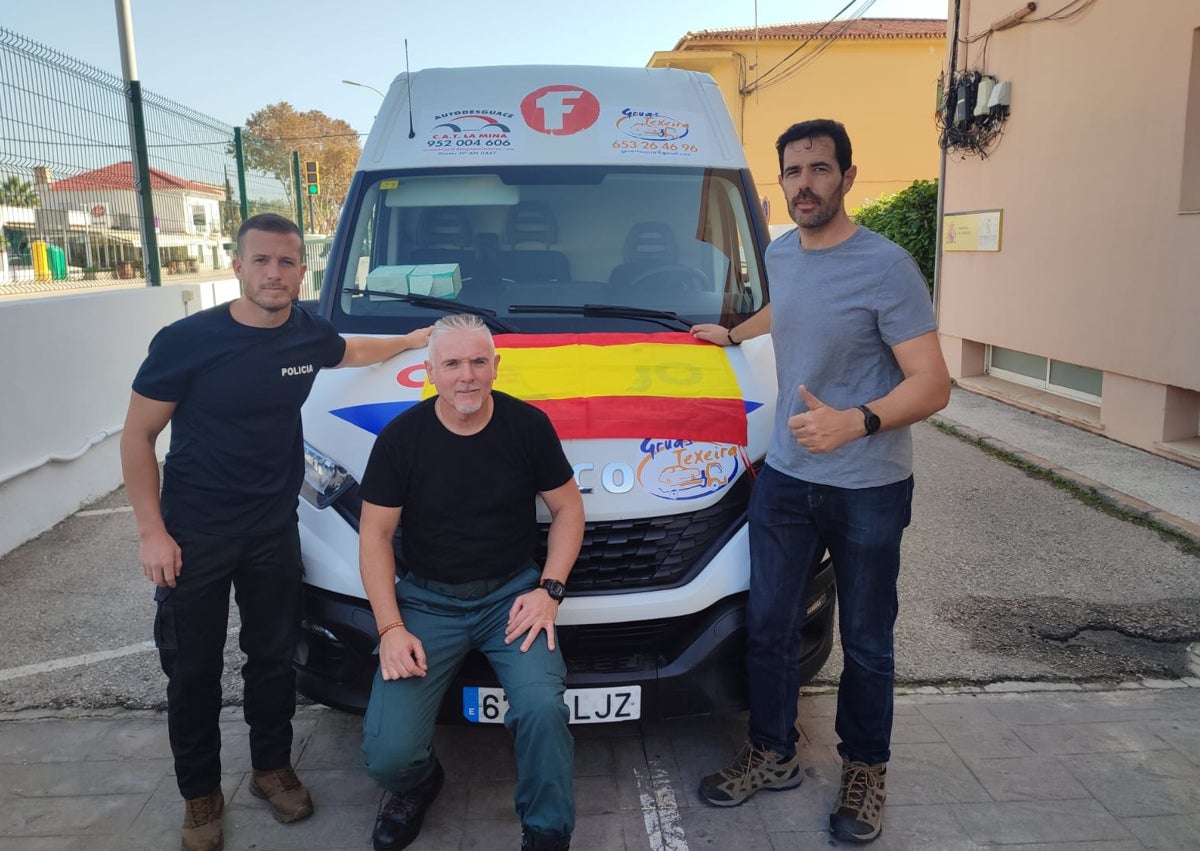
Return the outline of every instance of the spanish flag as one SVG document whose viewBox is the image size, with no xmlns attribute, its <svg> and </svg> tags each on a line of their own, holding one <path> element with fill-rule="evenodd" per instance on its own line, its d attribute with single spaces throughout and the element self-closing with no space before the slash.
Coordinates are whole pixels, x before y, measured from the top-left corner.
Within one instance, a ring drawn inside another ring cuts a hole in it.
<svg viewBox="0 0 1200 851">
<path fill-rule="evenodd" d="M 744 399 L 724 349 L 698 340 L 683 331 L 648 334 L 620 333 L 534 335 L 504 334 L 494 336 L 497 353 L 502 356 L 494 388 L 535 405 L 549 416 L 560 439 L 635 438 L 678 439 L 746 446 L 748 440 L 746 414 L 762 404 Z M 335 410 L 330 412 L 377 435 L 388 421 L 415 403 L 387 402 Z M 427 378 L 422 393 L 423 400 L 437 394 Z"/>
<path fill-rule="evenodd" d="M 723 349 L 681 332 L 648 334 L 624 333 L 528 335 L 501 334 L 493 338 L 501 360 L 495 389 L 524 400 L 546 412 L 561 439 L 612 438 L 667 438 L 746 445 L 747 441 L 746 407 L 733 369 Z M 423 398 L 435 394 L 433 388 L 427 383 Z"/>
</svg>

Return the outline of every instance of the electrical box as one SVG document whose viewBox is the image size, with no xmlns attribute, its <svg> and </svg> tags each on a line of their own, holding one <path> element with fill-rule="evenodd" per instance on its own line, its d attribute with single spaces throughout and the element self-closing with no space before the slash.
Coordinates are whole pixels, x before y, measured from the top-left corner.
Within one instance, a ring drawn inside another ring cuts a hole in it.
<svg viewBox="0 0 1200 851">
<path fill-rule="evenodd" d="M 969 119 L 968 104 L 968 88 L 965 84 L 957 86 L 957 95 L 954 116 L 954 123 L 957 125 L 965 125 Z"/>
<path fill-rule="evenodd" d="M 1010 105 L 1011 97 L 1011 81 L 1002 81 L 995 84 L 992 90 L 988 103 L 989 109 L 994 107 L 1001 106 L 1006 107 Z"/>
<path fill-rule="evenodd" d="M 978 83 L 978 90 L 974 112 L 974 116 L 979 117 L 987 115 L 990 109 L 989 104 L 991 95 L 994 89 L 995 79 L 989 76 L 983 76 Z"/>
</svg>

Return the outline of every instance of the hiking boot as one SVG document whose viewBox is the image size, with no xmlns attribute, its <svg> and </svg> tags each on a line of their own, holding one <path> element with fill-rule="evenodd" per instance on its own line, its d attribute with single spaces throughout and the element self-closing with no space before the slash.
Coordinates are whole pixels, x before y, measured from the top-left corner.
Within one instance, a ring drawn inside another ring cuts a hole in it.
<svg viewBox="0 0 1200 851">
<path fill-rule="evenodd" d="M 761 789 L 778 790 L 790 789 L 800 785 L 803 779 L 798 753 L 787 759 L 769 749 L 760 749 L 748 742 L 730 766 L 702 779 L 699 789 L 700 797 L 710 805 L 728 807 L 739 805 Z"/>
<path fill-rule="evenodd" d="M 430 777 L 403 793 L 391 793 L 381 807 L 372 837 L 374 851 L 397 851 L 406 847 L 414 841 L 419 834 L 425 813 L 441 789 L 445 778 L 444 770 L 435 757 L 434 769 Z"/>
<path fill-rule="evenodd" d="M 864 843 L 874 840 L 881 832 L 886 791 L 885 787 L 886 763 L 870 765 L 850 760 L 843 756 L 841 787 L 837 803 L 830 817 L 830 830 L 835 837 L 853 842 Z"/>
<path fill-rule="evenodd" d="M 224 806 L 224 798 L 220 786 L 207 795 L 197 798 L 185 800 L 185 814 L 181 834 L 181 851 L 223 851 L 223 836 L 222 817 Z"/>
<path fill-rule="evenodd" d="M 569 851 L 570 843 L 570 834 L 542 833 L 523 828 L 522 833 L 521 851 Z"/>
<path fill-rule="evenodd" d="M 309 792 L 299 779 L 291 767 L 253 772 L 249 786 L 251 793 L 256 797 L 267 801 L 276 820 L 281 823 L 292 823 L 309 817 L 314 812 L 314 806 Z"/>
</svg>

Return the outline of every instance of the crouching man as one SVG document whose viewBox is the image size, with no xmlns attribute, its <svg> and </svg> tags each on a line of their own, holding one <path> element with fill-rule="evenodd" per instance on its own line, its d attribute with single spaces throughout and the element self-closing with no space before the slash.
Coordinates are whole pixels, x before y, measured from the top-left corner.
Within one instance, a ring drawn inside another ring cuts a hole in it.
<svg viewBox="0 0 1200 851">
<path fill-rule="evenodd" d="M 495 671 L 509 702 L 504 724 L 513 736 L 519 775 L 513 797 L 522 828 L 522 849 L 567 849 L 574 825 L 573 742 L 564 701 L 565 665 L 555 640 L 555 621 L 566 581 L 582 543 L 585 509 L 571 469 L 548 417 L 532 406 L 492 389 L 499 361 L 489 330 L 476 315 L 451 315 L 438 320 L 431 334 L 426 371 L 438 394 L 403 413 L 383 428 L 373 449 L 361 484 L 360 570 L 380 634 L 379 664 L 364 722 L 364 754 L 368 772 L 387 792 L 372 835 L 375 850 L 403 849 L 416 839 L 425 813 L 443 785 L 444 771 L 432 748 L 435 721 L 442 699 L 467 652 L 481 650 Z M 540 495 L 551 515 L 546 564 L 541 570 L 532 559 L 537 539 L 535 497 Z M 399 526 L 406 571 L 397 583 L 393 536 Z"/>
</svg>

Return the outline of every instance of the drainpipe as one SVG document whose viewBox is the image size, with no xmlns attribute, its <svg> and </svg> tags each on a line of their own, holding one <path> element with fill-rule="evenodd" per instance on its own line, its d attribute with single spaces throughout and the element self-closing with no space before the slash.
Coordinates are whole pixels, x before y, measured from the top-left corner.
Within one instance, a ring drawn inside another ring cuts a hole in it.
<svg viewBox="0 0 1200 851">
<path fill-rule="evenodd" d="M 935 311 L 935 320 L 940 324 L 940 310 L 941 278 L 943 258 L 942 239 L 942 225 L 944 213 L 946 184 L 947 151 L 939 139 L 939 170 L 936 215 L 937 231 L 935 237 L 935 261 L 932 288 L 932 298 Z M 945 84 L 947 93 L 953 82 L 953 75 L 957 69 L 958 59 L 958 42 L 961 16 L 961 7 L 964 2 L 969 5 L 970 0 L 953 0 L 953 20 L 948 21 L 950 45 Z"/>
</svg>

